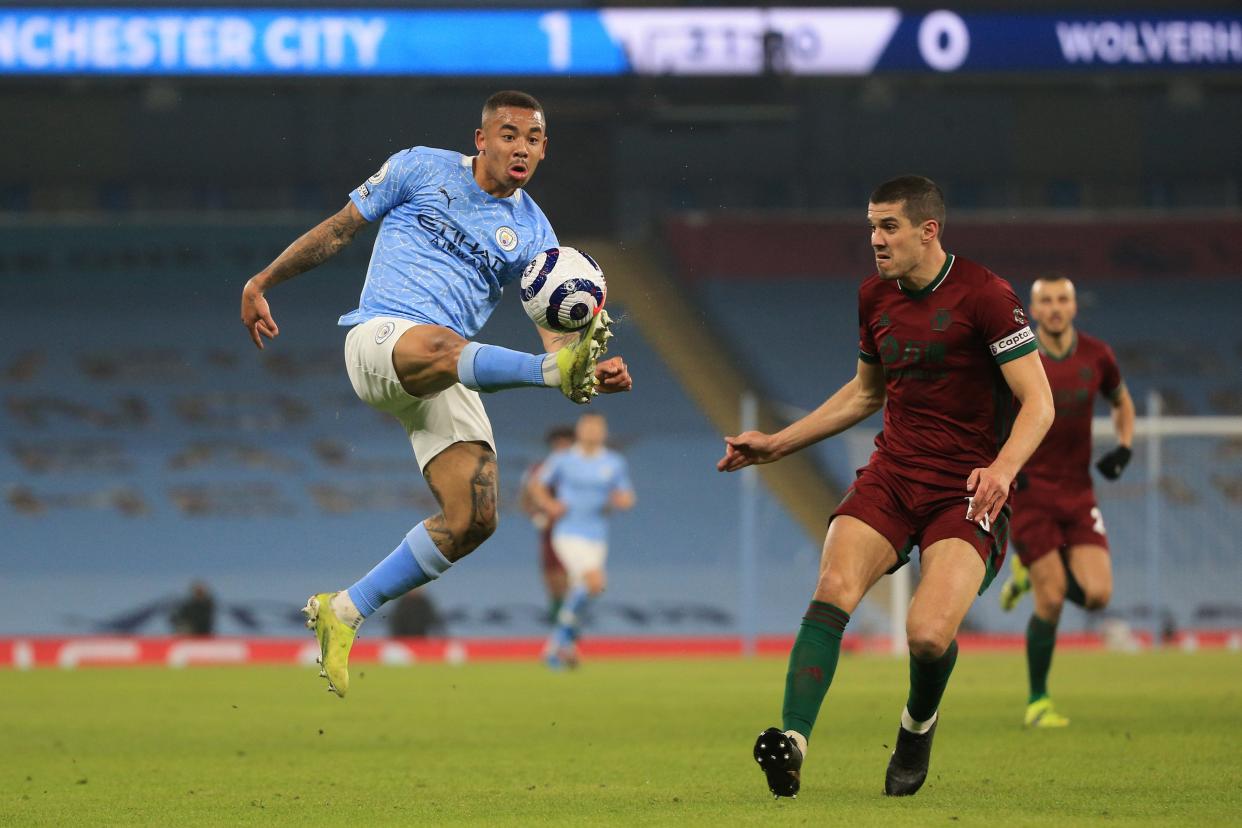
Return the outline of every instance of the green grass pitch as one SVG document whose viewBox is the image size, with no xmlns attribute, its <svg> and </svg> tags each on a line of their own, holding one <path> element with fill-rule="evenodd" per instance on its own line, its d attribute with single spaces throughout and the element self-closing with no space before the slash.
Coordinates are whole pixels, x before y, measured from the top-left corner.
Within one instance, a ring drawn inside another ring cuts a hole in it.
<svg viewBox="0 0 1242 828">
<path fill-rule="evenodd" d="M 772 801 L 750 754 L 755 735 L 778 719 L 785 663 L 778 659 L 592 662 L 575 673 L 552 674 L 535 664 L 420 665 L 410 668 L 363 667 L 346 701 L 330 696 L 311 668 L 223 668 L 0 672 L 0 825 L 446 825 L 703 825 L 780 824 L 909 825 L 1236 824 L 1242 817 L 1242 654 L 1221 652 L 1147 654 L 1059 653 L 1051 684 L 1059 707 L 1075 721 L 1065 731 L 1027 732 L 1020 725 L 1025 699 L 1022 655 L 963 653 L 946 696 L 928 783 L 914 798 L 888 800 L 879 792 L 906 687 L 906 663 L 879 656 L 844 657 L 816 731 L 798 800 Z"/>
</svg>

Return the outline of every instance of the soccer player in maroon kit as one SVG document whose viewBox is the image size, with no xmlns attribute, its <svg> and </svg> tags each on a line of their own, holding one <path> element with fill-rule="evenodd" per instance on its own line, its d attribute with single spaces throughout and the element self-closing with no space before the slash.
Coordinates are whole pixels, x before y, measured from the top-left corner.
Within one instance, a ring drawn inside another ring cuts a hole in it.
<svg viewBox="0 0 1242 828">
<path fill-rule="evenodd" d="M 1052 389 L 1056 413 L 1055 423 L 1023 469 L 1024 485 L 1016 495 L 1011 534 L 1020 560 L 1013 561 L 1013 573 L 1001 589 L 1001 606 L 1010 611 L 1026 591 L 1033 591 L 1034 611 L 1027 626 L 1026 645 L 1030 691 L 1024 724 L 1031 727 L 1064 727 L 1070 721 L 1056 712 L 1046 689 L 1061 609 L 1066 598 L 1090 611 L 1104 608 L 1110 599 L 1112 586 L 1111 564 L 1103 519 L 1095 499 L 1090 473 L 1092 415 L 1098 394 L 1110 400 L 1118 446 L 1099 460 L 1096 468 L 1109 480 L 1117 479 L 1130 459 L 1135 417 L 1134 405 L 1122 380 L 1115 356 L 1106 344 L 1077 330 L 1073 324 L 1077 309 L 1074 285 L 1068 278 L 1058 276 L 1037 280 L 1032 287 L 1030 312 L 1037 325 L 1036 337 L 1040 355 Z"/>
<path fill-rule="evenodd" d="M 881 184 L 871 196 L 867 215 L 877 270 L 859 290 L 860 350 L 855 377 L 813 412 L 773 435 L 752 431 L 725 438 L 726 452 L 716 467 L 725 472 L 775 460 L 843 431 L 884 407 L 884 426 L 873 454 L 830 519 L 816 587 L 790 656 L 783 705 L 783 727 L 763 731 L 753 751 L 774 796 L 796 796 L 811 731 L 836 668 L 845 626 L 861 598 L 884 575 L 905 564 L 914 545 L 920 548 L 922 577 L 909 608 L 910 691 L 884 781 L 886 795 L 913 795 L 926 779 L 939 704 L 957 657 L 956 631 L 975 597 L 989 585 L 1005 555 L 1011 482 L 1042 439 L 1054 417 L 1051 392 L 1020 302 L 1009 284 L 980 265 L 945 252 L 940 243 L 945 211 L 942 191 L 927 178 L 907 175 Z"/>
<path fill-rule="evenodd" d="M 554 624 L 568 590 L 568 575 L 553 549 L 551 537 L 554 520 L 540 508 L 532 489 L 539 485 L 539 472 L 549 455 L 571 447 L 576 436 L 573 427 L 561 425 L 550 428 L 545 437 L 547 454 L 529 467 L 523 474 L 519 486 L 519 506 L 529 518 L 539 533 L 540 566 L 549 602 L 548 619 Z"/>
</svg>

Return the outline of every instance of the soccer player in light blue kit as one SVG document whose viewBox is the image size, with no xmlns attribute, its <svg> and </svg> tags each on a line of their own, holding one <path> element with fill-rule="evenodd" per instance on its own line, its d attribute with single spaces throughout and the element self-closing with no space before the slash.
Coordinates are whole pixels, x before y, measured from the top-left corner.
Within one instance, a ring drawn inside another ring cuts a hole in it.
<svg viewBox="0 0 1242 828">
<path fill-rule="evenodd" d="M 436 578 L 488 538 L 496 528 L 497 474 L 494 436 L 478 393 L 533 386 L 557 388 L 575 403 L 588 403 L 594 394 L 628 391 L 633 383 L 620 357 L 596 362 L 610 336 L 608 313 L 600 310 L 581 333 L 559 335 L 539 329 L 547 354 L 529 354 L 472 341 L 500 299 L 503 288 L 519 278 L 527 263 L 539 252 L 559 244 L 541 209 L 522 190 L 545 155 L 547 143 L 545 115 L 538 101 L 526 93 L 505 90 L 488 98 L 475 137 L 476 156 L 418 146 L 395 154 L 350 195 L 348 205 L 297 240 L 244 286 L 241 318 L 258 348 L 279 333 L 265 296 L 267 290 L 322 263 L 343 248 L 366 223 L 382 219 L 358 308 L 340 318 L 340 325 L 352 327 L 344 342 L 347 371 L 357 395 L 368 404 L 397 418 L 405 427 L 420 467 L 441 511 L 416 525 L 387 557 L 347 590 L 312 595 L 304 611 L 321 645 L 322 674 L 339 697 L 348 692 L 348 657 L 358 626 L 384 603 Z"/>
<path fill-rule="evenodd" d="M 553 519 L 552 547 L 569 576 L 569 591 L 558 614 L 557 625 L 545 650 L 545 657 L 551 667 L 577 664 L 576 646 L 578 620 L 588 599 L 599 595 L 605 588 L 604 566 L 607 555 L 608 513 L 632 508 L 636 500 L 625 458 L 606 447 L 607 425 L 603 415 L 591 413 L 582 416 L 576 424 L 574 445 L 550 456 L 540 469 L 537 485 L 531 488 L 540 508 Z"/>
</svg>

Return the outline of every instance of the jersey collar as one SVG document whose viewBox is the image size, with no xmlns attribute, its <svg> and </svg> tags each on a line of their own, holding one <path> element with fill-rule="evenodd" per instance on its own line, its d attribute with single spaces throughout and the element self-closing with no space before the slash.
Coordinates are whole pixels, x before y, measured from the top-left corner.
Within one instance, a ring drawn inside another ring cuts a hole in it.
<svg viewBox="0 0 1242 828">
<path fill-rule="evenodd" d="M 923 288 L 918 290 L 908 290 L 904 288 L 899 280 L 897 280 L 897 287 L 906 295 L 911 298 L 919 299 L 929 295 L 937 289 L 945 280 L 955 260 L 954 254 L 948 253 L 945 261 L 941 269 L 935 278 L 927 285 Z"/>
<path fill-rule="evenodd" d="M 1076 351 L 1078 340 L 1077 330 L 1075 328 L 1070 346 L 1065 353 L 1059 356 L 1054 355 L 1046 349 L 1042 341 L 1037 335 L 1036 339 L 1037 345 L 1039 352 L 1053 362 L 1060 362 L 1069 359 Z"/>
</svg>

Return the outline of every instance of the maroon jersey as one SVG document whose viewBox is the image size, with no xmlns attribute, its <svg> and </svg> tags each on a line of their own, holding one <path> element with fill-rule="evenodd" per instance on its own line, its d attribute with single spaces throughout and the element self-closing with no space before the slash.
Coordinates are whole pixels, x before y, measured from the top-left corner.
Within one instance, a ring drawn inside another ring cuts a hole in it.
<svg viewBox="0 0 1242 828">
<path fill-rule="evenodd" d="M 1116 359 L 1111 349 L 1101 340 L 1076 331 L 1073 343 L 1065 356 L 1058 358 L 1050 356 L 1040 348 L 1041 357 L 1053 394 L 1056 416 L 1051 428 L 1023 469 L 1032 483 L 1049 482 L 1076 489 L 1091 489 L 1090 463 L 1091 459 L 1091 422 L 1098 393 L 1114 400 L 1121 388 L 1121 377 Z"/>
<path fill-rule="evenodd" d="M 907 291 L 896 280 L 886 281 L 873 274 L 859 290 L 860 359 L 883 365 L 887 395 L 882 432 L 876 438 L 872 462 L 882 462 L 909 477 L 938 485 L 964 488 L 970 472 L 993 463 L 1011 428 L 1018 406 L 998 366 L 1036 350 L 1035 338 L 1011 285 L 979 264 L 949 254 L 937 278 L 920 291 Z"/>
</svg>

